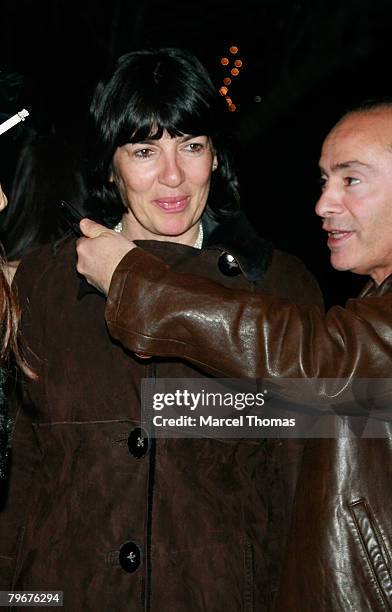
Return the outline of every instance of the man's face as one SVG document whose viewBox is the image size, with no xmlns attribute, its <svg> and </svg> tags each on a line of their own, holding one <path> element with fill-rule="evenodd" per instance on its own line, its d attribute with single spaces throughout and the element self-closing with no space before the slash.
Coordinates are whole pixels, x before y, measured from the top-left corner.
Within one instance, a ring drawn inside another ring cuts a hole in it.
<svg viewBox="0 0 392 612">
<path fill-rule="evenodd" d="M 316 205 L 316 212 L 323 220 L 323 229 L 328 232 L 328 246 L 331 252 L 331 265 L 338 270 L 348 270 L 360 274 L 369 274 L 378 285 L 392 272 L 392 109 L 383 109 L 366 113 L 356 113 L 343 120 L 328 135 L 323 146 L 320 161 L 322 188 L 322 194 Z"/>
</svg>

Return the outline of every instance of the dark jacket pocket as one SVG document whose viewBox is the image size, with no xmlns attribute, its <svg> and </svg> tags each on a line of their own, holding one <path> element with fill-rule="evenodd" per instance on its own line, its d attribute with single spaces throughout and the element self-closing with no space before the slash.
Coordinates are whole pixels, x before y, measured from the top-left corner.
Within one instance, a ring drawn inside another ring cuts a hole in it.
<svg viewBox="0 0 392 612">
<path fill-rule="evenodd" d="M 392 576 L 391 574 L 392 566 L 390 557 L 382 535 L 374 517 L 366 500 L 361 499 L 349 504 L 349 508 L 354 520 L 357 529 L 370 567 L 378 586 L 378 591 L 388 608 L 392 610 Z"/>
</svg>

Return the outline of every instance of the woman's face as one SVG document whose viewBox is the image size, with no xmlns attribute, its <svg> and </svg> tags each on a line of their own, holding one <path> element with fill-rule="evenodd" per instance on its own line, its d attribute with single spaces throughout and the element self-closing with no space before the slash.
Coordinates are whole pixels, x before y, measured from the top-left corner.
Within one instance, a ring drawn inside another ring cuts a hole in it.
<svg viewBox="0 0 392 612">
<path fill-rule="evenodd" d="M 160 139 L 148 139 L 142 142 L 126 144 L 117 148 L 113 159 L 111 180 L 115 182 L 121 197 L 128 210 L 123 219 L 123 232 L 131 239 L 150 239 L 174 241 L 185 244 L 193 245 L 198 235 L 198 223 L 206 205 L 209 191 L 212 170 L 216 165 L 216 158 L 208 136 L 194 136 L 187 135 L 172 137 L 165 131 Z"/>
</svg>

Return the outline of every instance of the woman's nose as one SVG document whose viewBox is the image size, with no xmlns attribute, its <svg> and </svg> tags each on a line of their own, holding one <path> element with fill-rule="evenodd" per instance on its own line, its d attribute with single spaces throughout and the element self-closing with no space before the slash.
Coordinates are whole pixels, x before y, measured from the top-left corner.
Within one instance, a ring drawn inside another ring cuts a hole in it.
<svg viewBox="0 0 392 612">
<path fill-rule="evenodd" d="M 171 187 L 175 187 L 179 185 L 184 181 L 185 175 L 184 170 L 176 154 L 169 154 L 165 155 L 162 161 L 162 165 L 159 176 L 159 182 L 163 184 L 167 185 Z"/>
</svg>

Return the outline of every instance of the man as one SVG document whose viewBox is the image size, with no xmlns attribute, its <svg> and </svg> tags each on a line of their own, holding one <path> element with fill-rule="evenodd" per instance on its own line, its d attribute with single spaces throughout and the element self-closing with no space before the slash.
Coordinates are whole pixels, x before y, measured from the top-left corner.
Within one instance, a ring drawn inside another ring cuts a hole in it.
<svg viewBox="0 0 392 612">
<path fill-rule="evenodd" d="M 315 211 L 323 220 L 323 229 L 327 232 L 332 264 L 336 269 L 369 275 L 371 279 L 358 299 L 349 301 L 345 309 L 334 307 L 325 315 L 316 307 L 299 307 L 273 297 L 228 291 L 205 279 L 173 273 L 165 264 L 138 249 L 128 253 L 131 244 L 85 219 L 80 226 L 89 240 L 82 239 L 78 248 L 78 270 L 93 284 L 108 294 L 106 317 L 110 333 L 128 348 L 140 353 L 183 357 L 218 375 L 262 377 L 268 376 L 341 377 L 391 377 L 392 362 L 392 103 L 377 103 L 358 108 L 342 118 L 324 141 L 320 162 L 323 190 Z M 385 424 L 385 437 L 381 439 L 337 439 L 309 440 L 306 447 L 296 497 L 290 541 L 275 610 L 292 612 L 390 610 L 392 606 L 392 523 L 390 514 L 392 506 L 392 438 L 389 425 Z"/>
</svg>

